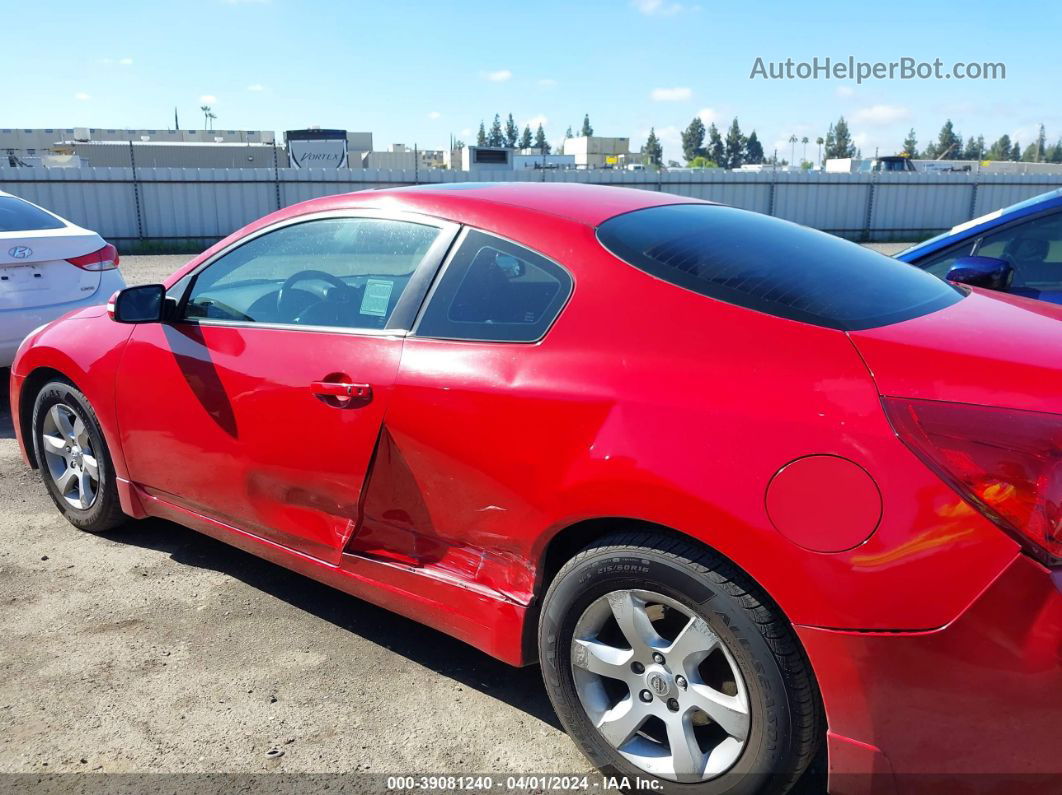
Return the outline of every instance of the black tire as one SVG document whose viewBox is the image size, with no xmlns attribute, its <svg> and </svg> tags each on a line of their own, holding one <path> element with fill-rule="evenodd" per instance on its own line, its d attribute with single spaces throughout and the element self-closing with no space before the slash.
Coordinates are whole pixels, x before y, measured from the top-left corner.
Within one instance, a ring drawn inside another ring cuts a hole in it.
<svg viewBox="0 0 1062 795">
<path fill-rule="evenodd" d="M 86 397 L 70 383 L 56 380 L 48 383 L 41 389 L 35 400 L 31 423 L 33 448 L 42 480 L 53 502 L 70 523 L 81 530 L 93 533 L 101 533 L 114 529 L 129 519 L 121 509 L 112 461 L 95 412 Z M 44 452 L 42 440 L 45 416 L 57 404 L 65 404 L 84 424 L 98 465 L 99 483 L 94 501 L 86 510 L 72 505 L 64 498 L 52 477 Z"/>
<path fill-rule="evenodd" d="M 651 780 L 656 791 L 702 795 L 783 793 L 790 789 L 809 765 L 823 740 L 824 722 L 819 694 L 810 665 L 791 628 L 763 592 L 729 561 L 693 542 L 650 531 L 617 533 L 594 543 L 567 562 L 554 578 L 543 600 L 539 625 L 540 660 L 546 688 L 561 723 L 588 759 L 607 776 L 627 777 L 634 792 L 637 780 Z M 571 666 L 572 646 L 576 624 L 586 608 L 605 594 L 624 589 L 650 590 L 671 598 L 704 620 L 726 646 L 743 677 L 748 694 L 750 725 L 744 750 L 731 768 L 716 778 L 689 784 L 657 777 L 638 768 L 615 749 L 595 727 L 580 702 Z"/>
</svg>

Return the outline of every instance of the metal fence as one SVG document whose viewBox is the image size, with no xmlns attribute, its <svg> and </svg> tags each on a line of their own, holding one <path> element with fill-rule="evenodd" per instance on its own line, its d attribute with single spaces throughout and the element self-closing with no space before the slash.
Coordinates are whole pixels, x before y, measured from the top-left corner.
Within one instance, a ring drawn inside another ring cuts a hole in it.
<svg viewBox="0 0 1062 795">
<path fill-rule="evenodd" d="M 27 198 L 130 249 L 145 243 L 200 245 L 215 241 L 260 216 L 284 206 L 324 195 L 401 185 L 479 181 L 570 182 L 626 186 L 712 200 L 794 221 L 859 241 L 874 242 L 918 240 L 986 212 L 1061 186 L 1062 176 L 954 174 L 842 174 L 771 172 L 748 173 L 713 170 L 674 172 L 592 170 L 588 171 L 540 170 L 472 173 L 446 170 L 388 171 L 365 169 L 243 169 L 99 168 L 58 169 L 1 167 L 0 189 Z"/>
</svg>

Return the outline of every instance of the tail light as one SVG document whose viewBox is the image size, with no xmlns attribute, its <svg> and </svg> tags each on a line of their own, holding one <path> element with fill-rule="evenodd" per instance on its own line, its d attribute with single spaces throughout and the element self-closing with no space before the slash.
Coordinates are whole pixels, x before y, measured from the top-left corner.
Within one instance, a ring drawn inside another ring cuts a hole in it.
<svg viewBox="0 0 1062 795">
<path fill-rule="evenodd" d="M 78 257 L 67 259 L 69 263 L 88 271 L 104 271 L 117 268 L 119 264 L 119 256 L 116 247 L 110 244 L 106 244 L 97 251 Z"/>
<path fill-rule="evenodd" d="M 902 441 L 953 488 L 999 527 L 1014 536 L 1033 555 L 1047 566 L 1062 563 L 1062 415 L 937 401 L 885 397 L 883 403 L 891 424 Z"/>
</svg>

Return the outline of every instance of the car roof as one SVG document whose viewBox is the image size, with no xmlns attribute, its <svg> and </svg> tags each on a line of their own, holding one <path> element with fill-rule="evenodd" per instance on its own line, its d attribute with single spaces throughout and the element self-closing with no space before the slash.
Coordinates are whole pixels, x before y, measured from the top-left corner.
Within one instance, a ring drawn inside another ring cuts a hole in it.
<svg viewBox="0 0 1062 795">
<path fill-rule="evenodd" d="M 640 209 L 669 204 L 710 202 L 644 189 L 569 183 L 515 182 L 458 182 L 430 184 L 364 191 L 317 199 L 287 208 L 295 214 L 345 208 L 391 206 L 459 221 L 493 207 L 503 206 L 507 213 L 525 211 L 552 215 L 593 227 L 614 216 Z"/>
</svg>

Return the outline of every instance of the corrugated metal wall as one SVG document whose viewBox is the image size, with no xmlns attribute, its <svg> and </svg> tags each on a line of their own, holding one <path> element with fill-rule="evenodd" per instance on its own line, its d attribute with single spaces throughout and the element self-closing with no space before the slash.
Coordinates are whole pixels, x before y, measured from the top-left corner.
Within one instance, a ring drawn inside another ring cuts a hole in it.
<svg viewBox="0 0 1062 795">
<path fill-rule="evenodd" d="M 517 171 L 473 173 L 433 169 L 414 171 L 292 169 L 202 169 L 136 168 L 98 168 L 58 169 L 1 167 L 0 188 L 48 208 L 115 241 L 217 239 L 279 207 L 325 195 L 399 185 L 476 181 L 546 181 L 620 185 L 712 200 L 780 217 L 861 241 L 918 240 L 980 214 L 1061 186 L 1062 176 L 889 174 L 865 175 L 778 172 L 738 173 L 713 170 L 664 173 L 648 171 Z"/>
</svg>

